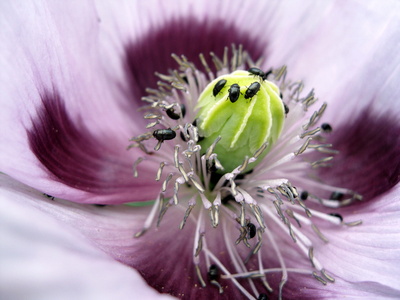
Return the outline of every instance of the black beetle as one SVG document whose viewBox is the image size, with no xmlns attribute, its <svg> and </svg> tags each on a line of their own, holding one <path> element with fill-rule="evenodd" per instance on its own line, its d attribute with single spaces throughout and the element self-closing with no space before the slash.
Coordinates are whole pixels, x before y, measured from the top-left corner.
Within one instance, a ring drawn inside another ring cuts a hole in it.
<svg viewBox="0 0 400 300">
<path fill-rule="evenodd" d="M 215 97 L 223 88 L 227 82 L 227 81 L 228 80 L 222 79 L 218 81 L 215 85 L 213 89 L 213 96 Z"/>
<path fill-rule="evenodd" d="M 244 98 L 247 99 L 254 97 L 260 89 L 261 86 L 259 82 L 253 82 L 248 88 L 245 93 Z"/>
<path fill-rule="evenodd" d="M 182 116 L 183 118 L 185 115 L 186 110 L 184 104 L 180 104 L 181 114 L 176 112 L 174 107 L 172 107 L 166 110 L 166 114 L 172 119 L 177 120 Z"/>
<path fill-rule="evenodd" d="M 209 269 L 208 273 L 208 277 L 210 281 L 213 280 L 217 280 L 219 277 L 219 268 L 216 266 L 218 265 L 212 264 Z"/>
<path fill-rule="evenodd" d="M 233 103 L 237 101 L 239 97 L 240 93 L 240 86 L 237 84 L 233 84 L 228 91 L 229 92 L 229 96 L 228 96 L 231 102 Z"/>
<path fill-rule="evenodd" d="M 247 230 L 248 236 L 246 236 L 250 239 L 253 238 L 256 234 L 257 228 L 256 230 L 256 226 L 252 223 L 248 223 L 247 226 Z"/>
<path fill-rule="evenodd" d="M 332 128 L 330 124 L 328 123 L 324 123 L 321 125 L 321 129 L 325 132 L 328 133 L 332 132 Z"/>
<path fill-rule="evenodd" d="M 167 140 L 171 140 L 175 138 L 176 136 L 176 132 L 169 128 L 167 129 L 160 129 L 154 130 L 153 135 L 157 140 L 162 141 Z"/>
<path fill-rule="evenodd" d="M 255 67 L 252 67 L 248 69 L 248 71 L 251 75 L 258 76 L 263 80 L 267 79 L 266 78 L 266 74 L 260 69 Z"/>
</svg>

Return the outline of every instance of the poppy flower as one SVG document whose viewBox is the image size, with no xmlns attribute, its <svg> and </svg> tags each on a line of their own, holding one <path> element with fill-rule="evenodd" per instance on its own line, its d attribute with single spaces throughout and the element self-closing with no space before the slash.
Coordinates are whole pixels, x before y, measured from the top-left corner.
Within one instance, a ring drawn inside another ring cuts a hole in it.
<svg viewBox="0 0 400 300">
<path fill-rule="evenodd" d="M 400 293 L 395 276 L 399 268 L 399 197 L 400 144 L 398 118 L 398 3 L 301 3 L 222 2 L 208 3 L 189 2 L 169 4 L 160 1 L 107 3 L 59 4 L 44 2 L 2 3 L 1 15 L 2 109 L 1 177 L 2 219 L 8 241 L 2 252 L 9 277 L 1 287 L 5 295 L 37 298 L 84 297 L 105 298 L 121 288 L 121 298 L 139 295 L 150 299 L 157 297 L 241 299 L 293 298 L 398 297 Z"/>
</svg>

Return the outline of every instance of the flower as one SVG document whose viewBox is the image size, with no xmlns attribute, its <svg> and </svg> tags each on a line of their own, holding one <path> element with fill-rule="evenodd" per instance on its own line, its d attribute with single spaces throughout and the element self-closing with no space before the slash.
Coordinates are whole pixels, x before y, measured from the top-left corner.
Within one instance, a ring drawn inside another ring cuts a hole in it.
<svg viewBox="0 0 400 300">
<path fill-rule="evenodd" d="M 141 229 L 152 206 L 130 207 L 115 204 L 153 200 L 159 195 L 160 183 L 154 180 L 154 173 L 161 167 L 153 161 L 136 160 L 144 155 L 139 146 L 125 152 L 127 136 L 141 136 L 147 123 L 137 111 L 140 97 L 146 95 L 146 88 L 157 88 L 153 71 L 164 73 L 173 66 L 170 53 L 182 53 L 199 65 L 198 54 L 214 51 L 220 58 L 226 45 L 241 44 L 253 59 L 265 55 L 264 66 L 288 64 L 291 78 L 304 78 L 308 86 L 314 87 L 330 108 L 323 119 L 334 126 L 330 138 L 339 151 L 334 160 L 336 167 L 319 172 L 318 176 L 332 185 L 359 191 L 365 200 L 335 211 L 346 219 L 365 221 L 362 226 L 341 230 L 327 222 L 317 223 L 329 243 L 325 245 L 309 236 L 315 246 L 314 253 L 328 274 L 301 275 L 306 269 L 310 274 L 310 260 L 318 266 L 309 247 L 307 257 L 297 251 L 290 239 L 280 238 L 279 221 L 267 231 L 271 249 L 279 248 L 281 254 L 271 255 L 265 250 L 258 252 L 263 258 L 254 261 L 280 269 L 267 278 L 277 297 L 280 284 L 284 298 L 362 296 L 399 297 L 395 276 L 399 263 L 398 245 L 399 151 L 396 93 L 398 58 L 395 39 L 399 21 L 395 4 L 364 6 L 356 1 L 343 5 L 310 3 L 301 7 L 285 4 L 246 2 L 251 4 L 236 3 L 180 4 L 179 8 L 154 2 L 144 4 L 125 2 L 118 5 L 99 3 L 75 7 L 70 3 L 61 8 L 52 3 L 28 3 L 24 11 L 14 3 L 3 4 L 2 33 L 2 62 L 8 78 L 2 78 L 2 119 L 1 170 L 21 183 L 2 176 L 2 200 L 11 209 L 8 223 L 16 234 L 20 225 L 26 230 L 33 224 L 21 224 L 22 214 L 33 215 L 32 221 L 59 227 L 61 239 L 79 243 L 82 257 L 89 250 L 88 261 L 98 254 L 100 262 L 115 269 L 116 278 L 136 275 L 133 269 L 129 270 L 99 254 L 93 245 L 123 264 L 135 267 L 153 288 L 182 298 L 216 296 L 222 281 L 223 296 L 241 297 L 262 291 L 262 280 L 238 280 L 214 278 L 204 288 L 193 264 L 193 243 L 202 240 L 194 235 L 198 222 L 191 222 L 187 204 L 166 211 L 160 227 L 136 239 L 132 237 L 134 230 Z M 202 261 L 210 260 L 225 274 L 222 264 L 230 270 L 244 269 L 234 247 L 226 247 L 229 238 L 248 228 L 250 237 L 252 228 L 242 213 L 235 227 L 222 212 L 217 230 L 208 230 Z M 167 140 L 158 152 L 172 161 Z M 177 228 L 186 212 L 189 219 L 181 232 Z M 316 279 L 327 282 L 332 275 L 336 282 L 323 287 Z M 286 184 L 282 192 L 296 194 L 294 187 Z M 250 223 L 254 225 L 260 215 L 256 207 Z M 150 299 L 154 295 L 137 280 L 138 289 L 147 291 Z M 137 180 L 132 178 L 133 161 L 139 174 Z M 112 204 L 116 206 L 97 207 L 83 203 Z M 240 235 L 240 246 L 245 247 L 247 235 Z M 243 188 L 255 176 L 244 177 Z M 82 274 L 89 285 L 92 274 Z M 193 176 L 191 191 L 199 181 Z M 21 249 L 24 244 L 17 240 L 14 244 Z M 282 268 L 290 273 L 287 281 Z M 40 246 L 42 241 L 35 240 L 33 245 Z M 55 195 L 55 200 L 41 194 Z M 217 223 L 215 214 L 211 226 Z M 21 28 L 22 22 L 31 25 Z M 386 271 L 381 275 L 378 268 Z"/>
</svg>

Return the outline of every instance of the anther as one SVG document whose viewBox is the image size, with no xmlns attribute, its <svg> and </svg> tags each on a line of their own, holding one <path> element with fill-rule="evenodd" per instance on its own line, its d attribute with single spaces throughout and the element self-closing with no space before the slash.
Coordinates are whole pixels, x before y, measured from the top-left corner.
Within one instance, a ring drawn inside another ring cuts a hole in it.
<svg viewBox="0 0 400 300">
<path fill-rule="evenodd" d="M 314 270 L 312 274 L 314 278 L 315 278 L 324 285 L 328 284 L 327 283 L 327 281 L 326 281 L 321 277 L 320 277 Z"/>
<path fill-rule="evenodd" d="M 321 272 L 322 275 L 329 281 L 333 283 L 334 281 L 335 283 L 335 279 L 329 275 L 327 274 L 325 269 L 322 269 Z"/>
<path fill-rule="evenodd" d="M 308 252 L 308 256 L 311 263 L 313 267 L 315 267 L 314 260 L 314 248 L 312 247 L 310 247 Z"/>
<path fill-rule="evenodd" d="M 300 136 L 300 138 L 304 138 L 306 136 L 310 136 L 314 135 L 319 132 L 320 132 L 321 128 L 317 127 L 319 128 L 315 128 L 315 129 L 303 132 Z"/>
<path fill-rule="evenodd" d="M 318 228 L 316 225 L 312 224 L 311 226 L 314 231 L 318 236 L 318 237 L 326 243 L 330 242 L 329 241 L 322 233 Z"/>
<path fill-rule="evenodd" d="M 189 175 L 189 177 L 193 184 L 200 193 L 203 194 L 205 190 L 204 189 L 200 183 L 194 178 L 193 177 L 192 175 Z"/>
<path fill-rule="evenodd" d="M 200 253 L 202 249 L 203 243 L 203 239 L 204 233 L 200 233 L 199 236 L 198 242 L 195 253 L 195 257 L 197 257 Z"/>
<path fill-rule="evenodd" d="M 163 217 L 165 214 L 167 210 L 171 205 L 169 202 L 170 201 L 167 201 L 160 211 L 157 222 L 157 227 L 159 227 Z"/>
<path fill-rule="evenodd" d="M 245 205 L 243 202 L 239 204 L 241 204 L 240 224 L 243 227 L 245 227 L 246 223 L 245 222 Z"/>
<path fill-rule="evenodd" d="M 174 174 L 170 173 L 165 180 L 162 185 L 162 192 L 165 192 L 167 188 L 168 183 L 171 179 L 173 175 Z"/>
<path fill-rule="evenodd" d="M 253 156 L 254 158 L 258 158 L 264 151 L 267 148 L 268 144 L 269 143 L 266 143 L 262 144 L 262 145 L 258 150 L 257 149 Z"/>
<path fill-rule="evenodd" d="M 136 178 L 138 177 L 138 173 L 137 168 L 140 163 L 145 159 L 141 157 L 139 157 L 135 162 L 133 165 L 133 167 L 134 177 Z"/>
<path fill-rule="evenodd" d="M 303 144 L 297 152 L 295 152 L 295 155 L 297 155 L 301 154 L 306 150 L 309 145 L 309 144 L 312 139 L 312 138 L 309 137 Z"/>
<path fill-rule="evenodd" d="M 159 124 L 161 122 L 158 120 L 153 122 L 152 122 L 146 125 L 147 130 L 149 128 L 151 128 Z"/>
<path fill-rule="evenodd" d="M 250 204 L 250 206 L 253 212 L 255 217 L 261 228 L 265 229 L 266 227 L 265 223 L 264 225 L 264 220 L 262 214 L 262 212 L 259 206 L 257 205 Z"/>
<path fill-rule="evenodd" d="M 162 117 L 161 115 L 155 114 L 149 113 L 151 114 L 146 114 L 144 117 L 144 119 L 161 119 Z"/>
<path fill-rule="evenodd" d="M 189 178 L 186 172 L 183 168 L 183 165 L 180 163 L 178 167 L 179 172 L 181 173 L 186 183 L 187 182 L 189 181 Z"/>
<path fill-rule="evenodd" d="M 195 264 L 196 273 L 198 277 L 200 283 L 203 288 L 207 287 L 206 286 L 206 284 L 201 274 L 201 271 L 198 265 L 199 264 Z"/>
<path fill-rule="evenodd" d="M 214 141 L 211 146 L 207 149 L 205 156 L 206 160 L 208 160 L 213 152 L 217 143 L 221 140 L 221 136 L 218 136 Z"/>
<path fill-rule="evenodd" d="M 190 204 L 187 209 L 185 213 L 184 217 L 181 223 L 180 224 L 179 229 L 183 229 L 190 214 L 195 205 L 196 204 Z"/>
<path fill-rule="evenodd" d="M 357 226 L 362 224 L 362 220 L 356 220 L 358 221 L 349 222 L 345 222 L 344 225 L 349 226 Z"/>
<path fill-rule="evenodd" d="M 243 165 L 240 165 L 238 169 L 239 173 L 241 173 L 247 168 L 249 161 L 249 157 L 246 156 L 242 164 Z"/>
<path fill-rule="evenodd" d="M 311 166 L 314 168 L 326 166 L 328 165 L 326 163 L 332 160 L 333 160 L 333 156 L 329 156 L 331 157 L 326 157 L 319 160 L 315 161 L 311 163 Z"/>
<path fill-rule="evenodd" d="M 160 180 L 162 173 L 163 169 L 166 164 L 165 162 L 161 162 L 160 165 L 160 166 L 157 172 L 155 180 L 158 181 Z"/>
<path fill-rule="evenodd" d="M 175 168 L 178 168 L 179 166 L 179 157 L 178 159 L 179 153 L 180 145 L 175 145 L 174 150 L 174 158 Z"/>
</svg>

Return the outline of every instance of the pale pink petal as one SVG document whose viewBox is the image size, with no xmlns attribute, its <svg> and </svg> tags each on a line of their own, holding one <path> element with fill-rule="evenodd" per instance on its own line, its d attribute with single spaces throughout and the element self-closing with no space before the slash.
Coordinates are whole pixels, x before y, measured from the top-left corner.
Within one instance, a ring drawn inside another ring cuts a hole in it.
<svg viewBox="0 0 400 300">
<path fill-rule="evenodd" d="M 77 231 L 64 223 L 66 217 L 58 219 L 43 211 L 36 205 L 41 203 L 43 195 L 4 176 L 1 176 L 0 199 L 0 214 L 1 232 L 0 259 L 1 263 L 0 274 L 0 293 L 3 299 L 90 299 L 129 299 L 140 295 L 140 299 L 173 299 L 168 296 L 162 295 L 150 288 L 135 270 L 116 261 L 106 254 L 93 246 Z"/>
</svg>

